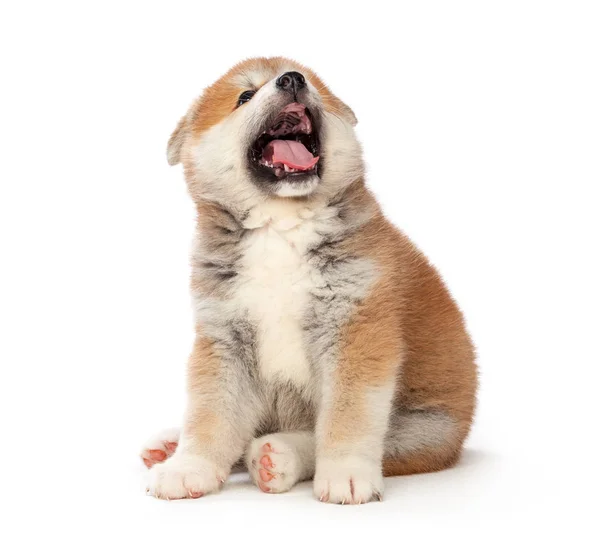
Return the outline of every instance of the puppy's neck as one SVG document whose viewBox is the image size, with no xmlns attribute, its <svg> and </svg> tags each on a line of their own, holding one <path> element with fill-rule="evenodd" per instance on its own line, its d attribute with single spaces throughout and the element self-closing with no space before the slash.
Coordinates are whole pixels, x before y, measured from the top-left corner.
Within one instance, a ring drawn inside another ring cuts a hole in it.
<svg viewBox="0 0 600 558">
<path fill-rule="evenodd" d="M 251 230 L 263 228 L 267 226 L 279 231 L 285 231 L 293 229 L 305 221 L 311 220 L 317 215 L 321 215 L 327 206 L 327 201 L 322 198 L 313 197 L 304 199 L 290 198 L 270 198 L 261 203 L 256 205 L 249 210 L 246 217 L 242 222 L 242 228 Z"/>
<path fill-rule="evenodd" d="M 364 181 L 361 179 L 356 181 L 332 198 L 319 194 L 297 198 L 266 197 L 252 202 L 248 207 L 230 207 L 211 201 L 197 202 L 198 225 L 201 230 L 217 229 L 242 233 L 246 231 L 259 229 L 268 226 L 281 231 L 289 230 L 308 220 L 318 221 L 323 224 L 335 221 L 338 226 L 352 228 L 359 227 L 374 216 L 379 210 L 372 195 L 364 185 Z"/>
</svg>

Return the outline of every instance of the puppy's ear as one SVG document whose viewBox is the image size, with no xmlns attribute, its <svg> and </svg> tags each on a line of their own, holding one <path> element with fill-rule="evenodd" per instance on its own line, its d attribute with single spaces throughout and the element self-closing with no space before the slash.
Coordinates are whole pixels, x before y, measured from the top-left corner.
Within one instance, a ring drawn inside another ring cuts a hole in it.
<svg viewBox="0 0 600 558">
<path fill-rule="evenodd" d="M 339 101 L 340 106 L 342 110 L 344 117 L 350 122 L 352 126 L 356 126 L 358 122 L 357 118 L 353 110 L 347 105 L 343 102 Z"/>
<path fill-rule="evenodd" d="M 172 133 L 168 142 L 167 151 L 167 158 L 168 162 L 171 166 L 176 165 L 181 162 L 180 155 L 181 157 L 181 150 L 187 135 L 187 113 L 179 121 L 175 129 Z"/>
</svg>

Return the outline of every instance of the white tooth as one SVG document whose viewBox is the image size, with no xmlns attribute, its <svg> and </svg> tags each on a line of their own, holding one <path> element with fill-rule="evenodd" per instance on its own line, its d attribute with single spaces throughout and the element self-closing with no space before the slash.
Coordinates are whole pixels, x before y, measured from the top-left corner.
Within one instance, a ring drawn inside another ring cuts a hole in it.
<svg viewBox="0 0 600 558">
<path fill-rule="evenodd" d="M 284 170 L 287 172 L 291 172 L 291 170 L 288 166 L 288 165 L 284 163 Z"/>
</svg>

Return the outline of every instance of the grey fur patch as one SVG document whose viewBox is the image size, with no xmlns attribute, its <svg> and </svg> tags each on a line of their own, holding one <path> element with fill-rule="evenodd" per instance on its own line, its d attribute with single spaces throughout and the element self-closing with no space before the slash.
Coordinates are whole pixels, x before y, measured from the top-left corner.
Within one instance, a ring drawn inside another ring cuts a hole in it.
<svg viewBox="0 0 600 558">
<path fill-rule="evenodd" d="M 305 398 L 303 393 L 291 384 L 287 383 L 272 383 L 270 384 L 263 384 L 261 393 L 265 410 L 257 436 L 275 432 L 288 431 L 313 430 L 315 421 L 315 406 Z"/>
<path fill-rule="evenodd" d="M 348 321 L 360 302 L 365 298 L 376 281 L 378 274 L 375 264 L 371 260 L 353 255 L 347 247 L 347 242 L 360 228 L 362 222 L 357 219 L 347 222 L 336 205 L 329 205 L 334 208 L 335 214 L 328 227 L 323 227 L 319 243 L 312 247 L 309 253 L 309 263 L 318 270 L 322 278 L 321 284 L 311 292 L 312 301 L 303 325 L 307 336 L 307 345 L 310 349 L 310 356 L 315 369 L 330 370 L 335 367 L 336 349 L 339 339 L 340 328 Z"/>
<path fill-rule="evenodd" d="M 312 303 L 305 319 L 303 326 L 308 338 L 307 345 L 310 349 L 311 360 L 316 369 L 322 368 L 325 364 L 329 367 L 334 365 L 335 352 L 339 339 L 339 333 L 341 328 L 349 319 L 355 310 L 358 303 L 366 296 L 376 277 L 376 269 L 370 260 L 330 253 L 315 256 L 324 281 L 322 286 L 313 290 L 312 295 Z"/>
<path fill-rule="evenodd" d="M 445 446 L 454 441 L 457 434 L 455 421 L 448 415 L 441 411 L 409 410 L 394 410 L 391 415 L 385 441 L 385 454 L 390 457 L 411 453 L 428 448 Z"/>
<path fill-rule="evenodd" d="M 244 316 L 231 310 L 227 302 L 214 298 L 206 298 L 200 295 L 196 301 L 196 319 L 202 326 L 203 334 L 214 341 L 214 347 L 218 352 L 225 365 L 230 367 L 249 377 L 255 377 L 257 369 L 257 352 L 256 327 Z"/>
<path fill-rule="evenodd" d="M 223 295 L 232 280 L 236 277 L 238 272 L 237 263 L 241 255 L 240 244 L 247 231 L 242 225 L 241 220 L 244 216 L 237 217 L 232 211 L 222 206 L 214 204 L 210 222 L 204 223 L 204 231 L 200 231 L 196 249 L 192 252 L 192 272 L 193 276 L 200 279 L 210 294 L 215 295 Z"/>
</svg>

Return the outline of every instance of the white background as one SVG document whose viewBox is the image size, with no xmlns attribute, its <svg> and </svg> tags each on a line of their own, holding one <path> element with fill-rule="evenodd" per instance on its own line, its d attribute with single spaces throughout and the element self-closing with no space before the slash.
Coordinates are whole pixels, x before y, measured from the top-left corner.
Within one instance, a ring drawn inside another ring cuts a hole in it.
<svg viewBox="0 0 600 558">
<path fill-rule="evenodd" d="M 2 543 L 4 555 L 120 556 L 237 555 L 251 556 L 394 555 L 540 555 L 549 551 L 587 557 L 597 552 L 599 327 L 600 21 L 597 2 L 564 1 L 442 2 L 197 2 L 3 2 L 0 14 L 1 77 L 0 96 L 0 278 L 2 478 Z M 444 473 L 386 480 L 386 501 L 359 507 L 339 507 L 315 502 L 308 482 L 283 495 L 264 495 L 239 476 L 219 494 L 196 501 L 166 502 L 146 497 L 138 449 L 148 435 L 178 423 L 184 406 L 184 368 L 193 335 L 188 288 L 188 254 L 195 215 L 179 168 L 169 168 L 164 154 L 168 136 L 194 97 L 239 59 L 256 55 L 287 55 L 315 69 L 357 114 L 369 172 L 368 181 L 389 217 L 412 237 L 440 270 L 463 309 L 479 353 L 481 385 L 477 418 L 462 464 Z"/>
</svg>

